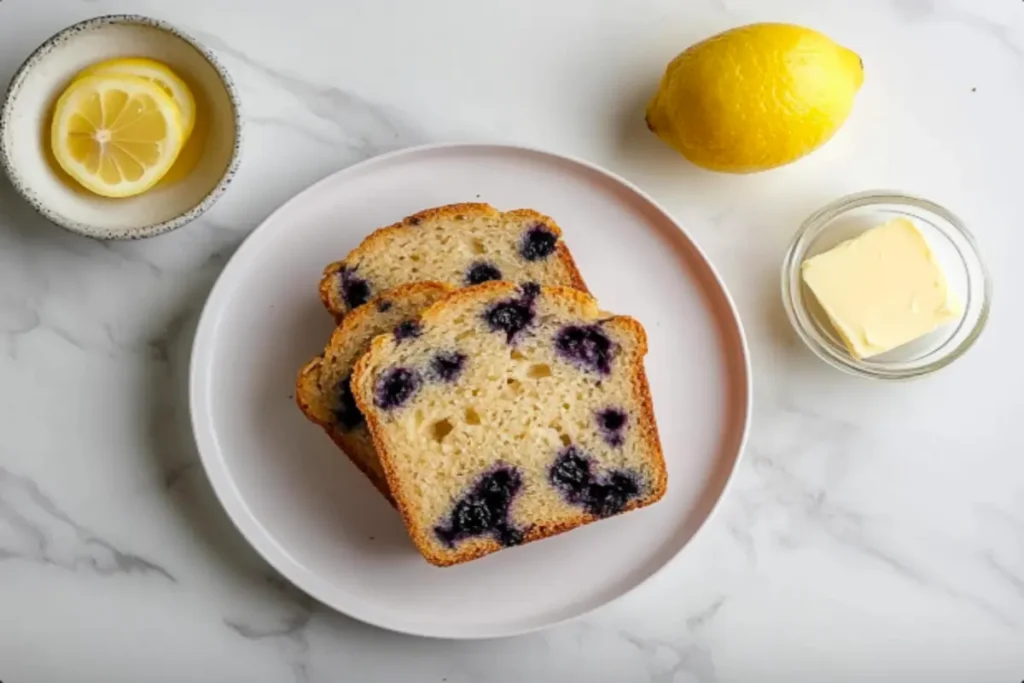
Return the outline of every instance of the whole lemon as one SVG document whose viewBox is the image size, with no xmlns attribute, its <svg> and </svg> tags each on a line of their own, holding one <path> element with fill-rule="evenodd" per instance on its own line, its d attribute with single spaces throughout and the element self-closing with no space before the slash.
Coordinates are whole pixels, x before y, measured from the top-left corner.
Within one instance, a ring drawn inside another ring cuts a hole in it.
<svg viewBox="0 0 1024 683">
<path fill-rule="evenodd" d="M 692 162 L 707 169 L 735 173 L 747 173 L 774 168 L 797 160 L 826 142 L 846 120 L 863 79 L 863 64 L 857 54 L 837 44 L 821 33 L 800 26 L 777 23 L 761 23 L 731 29 L 691 46 L 668 64 L 658 91 L 646 109 L 648 128 Z"/>
</svg>

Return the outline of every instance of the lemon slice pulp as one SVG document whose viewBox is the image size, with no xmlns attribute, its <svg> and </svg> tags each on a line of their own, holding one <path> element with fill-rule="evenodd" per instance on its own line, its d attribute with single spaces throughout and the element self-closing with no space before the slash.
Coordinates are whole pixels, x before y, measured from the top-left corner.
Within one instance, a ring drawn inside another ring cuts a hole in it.
<svg viewBox="0 0 1024 683">
<path fill-rule="evenodd" d="M 106 197 L 128 197 L 140 194 L 155 185 L 173 165 L 184 143 L 180 111 L 172 98 L 153 81 L 133 76 L 85 76 L 74 81 L 56 103 L 51 131 L 51 144 L 55 159 L 69 175 L 90 191 Z"/>
<path fill-rule="evenodd" d="M 133 57 L 112 59 L 92 65 L 78 74 L 77 78 L 92 76 L 134 76 L 152 81 L 174 100 L 180 111 L 184 139 L 189 139 L 196 121 L 196 104 L 193 94 L 187 84 L 169 67 L 161 62 L 147 58 Z"/>
</svg>

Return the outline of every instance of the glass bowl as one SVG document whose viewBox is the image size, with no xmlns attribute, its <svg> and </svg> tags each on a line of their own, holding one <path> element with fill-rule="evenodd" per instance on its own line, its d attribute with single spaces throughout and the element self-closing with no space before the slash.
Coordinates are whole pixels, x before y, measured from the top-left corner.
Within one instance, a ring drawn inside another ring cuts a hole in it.
<svg viewBox="0 0 1024 683">
<path fill-rule="evenodd" d="M 979 336 L 987 321 L 991 296 L 990 282 L 973 237 L 958 217 L 934 202 L 889 191 L 868 191 L 840 198 L 814 213 L 802 224 L 786 254 L 782 269 L 782 296 L 787 315 L 799 336 L 817 356 L 836 368 L 855 375 L 884 380 L 902 380 L 922 376 L 946 366 L 965 353 Z M 800 267 L 804 261 L 897 216 L 912 220 L 927 239 L 946 276 L 951 291 L 956 294 L 964 309 L 960 318 L 922 337 L 882 354 L 865 359 L 854 358 L 831 325 L 827 316 L 802 280 Z"/>
</svg>

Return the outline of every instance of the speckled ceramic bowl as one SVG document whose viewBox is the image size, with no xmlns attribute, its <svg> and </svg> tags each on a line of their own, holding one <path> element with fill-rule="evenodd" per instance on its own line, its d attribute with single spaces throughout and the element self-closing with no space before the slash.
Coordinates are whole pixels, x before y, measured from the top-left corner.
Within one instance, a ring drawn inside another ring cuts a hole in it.
<svg viewBox="0 0 1024 683">
<path fill-rule="evenodd" d="M 156 235 L 185 225 L 207 211 L 225 191 L 239 166 L 242 132 L 239 99 L 231 78 L 212 53 L 191 37 L 163 21 L 140 16 L 114 15 L 91 19 L 66 28 L 49 39 L 30 56 L 14 76 L 0 112 L 0 162 L 17 191 L 47 219 L 74 232 L 101 239 L 134 239 Z M 78 72 L 88 66 L 107 59 L 131 56 L 152 58 L 168 64 L 190 85 L 197 102 L 197 126 L 174 167 L 156 187 L 137 197 L 113 200 L 88 193 L 60 169 L 49 150 L 49 130 L 54 102 Z"/>
</svg>

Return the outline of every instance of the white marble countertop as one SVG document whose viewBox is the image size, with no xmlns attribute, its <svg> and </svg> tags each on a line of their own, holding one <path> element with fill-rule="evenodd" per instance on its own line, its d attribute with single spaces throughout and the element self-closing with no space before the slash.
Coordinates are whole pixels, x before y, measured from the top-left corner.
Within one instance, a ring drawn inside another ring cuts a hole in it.
<svg viewBox="0 0 1024 683">
<path fill-rule="evenodd" d="M 0 86 L 34 47 L 59 28 L 90 16 L 125 10 L 160 17 L 184 27 L 219 52 L 237 79 L 247 111 L 248 136 L 241 173 L 221 204 L 197 224 L 148 242 L 105 244 L 73 236 L 43 222 L 0 180 L 0 680 L 6 683 L 77 681 L 349 681 L 679 683 L 922 681 L 1017 683 L 1024 677 L 1024 354 L 1023 268 L 1012 266 L 1024 249 L 1020 209 L 1024 128 L 1024 5 L 1017 0 L 432 0 L 177 0 L 8 0 L 0 5 Z M 489 642 L 440 642 L 395 635 L 354 622 L 310 601 L 273 574 L 229 525 L 197 463 L 184 396 L 187 356 L 199 308 L 234 247 L 274 208 L 316 178 L 379 152 L 419 143 L 450 140 L 507 141 L 544 147 L 602 164 L 641 185 L 673 211 L 717 265 L 735 297 L 750 339 L 755 370 L 755 414 L 750 445 L 722 511 L 669 569 L 634 594 L 582 620 L 539 634 Z M 990 326 L 971 354 L 931 378 L 897 386 L 841 376 L 803 349 L 783 318 L 776 274 L 787 242 L 804 216 L 840 194 L 877 187 L 897 188 L 936 199 L 964 217 L 977 235 L 994 279 L 996 297 Z M 827 147 L 789 168 L 747 177 L 716 176 L 687 166 L 644 130 L 641 110 L 666 62 L 689 43 L 727 27 L 759 20 L 795 21 L 825 31 L 863 56 L 867 76 L 850 121 Z"/>
</svg>

